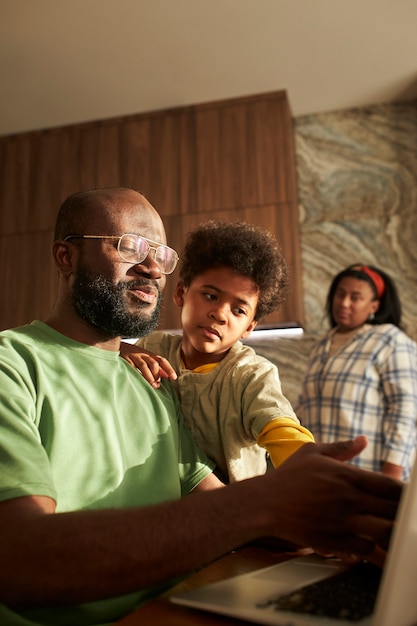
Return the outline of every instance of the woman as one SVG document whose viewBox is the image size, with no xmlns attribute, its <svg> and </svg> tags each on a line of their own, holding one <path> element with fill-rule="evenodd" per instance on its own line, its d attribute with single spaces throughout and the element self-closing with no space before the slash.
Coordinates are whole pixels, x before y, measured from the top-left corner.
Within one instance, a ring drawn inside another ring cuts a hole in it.
<svg viewBox="0 0 417 626">
<path fill-rule="evenodd" d="M 388 275 L 375 267 L 353 264 L 333 278 L 327 298 L 327 312 L 331 328 L 313 347 L 304 381 L 297 414 L 304 425 L 312 431 L 317 441 L 328 442 L 364 434 L 368 439 L 368 447 L 352 463 L 366 469 L 379 471 L 398 479 L 408 480 L 413 462 L 416 443 L 417 391 L 417 345 L 400 328 L 401 306 L 395 285 Z"/>
</svg>

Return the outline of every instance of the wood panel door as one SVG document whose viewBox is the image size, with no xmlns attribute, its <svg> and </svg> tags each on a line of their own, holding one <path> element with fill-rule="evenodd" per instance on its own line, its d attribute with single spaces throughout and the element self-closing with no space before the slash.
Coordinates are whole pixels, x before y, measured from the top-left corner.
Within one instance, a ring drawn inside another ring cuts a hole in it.
<svg viewBox="0 0 417 626">
<path fill-rule="evenodd" d="M 50 253 L 55 217 L 60 204 L 69 194 L 94 187 L 128 186 L 142 191 L 160 213 L 166 225 L 168 241 L 181 252 L 185 234 L 196 224 L 211 217 L 234 221 L 243 220 L 267 227 L 277 236 L 291 270 L 291 289 L 285 306 L 268 321 L 304 321 L 293 124 L 286 92 L 271 93 L 136 115 L 0 138 L 0 257 L 2 261 L 0 329 L 21 324 L 47 316 L 55 296 L 56 280 Z M 177 272 L 169 277 L 161 328 L 173 328 L 178 326 L 178 313 L 170 302 Z"/>
</svg>

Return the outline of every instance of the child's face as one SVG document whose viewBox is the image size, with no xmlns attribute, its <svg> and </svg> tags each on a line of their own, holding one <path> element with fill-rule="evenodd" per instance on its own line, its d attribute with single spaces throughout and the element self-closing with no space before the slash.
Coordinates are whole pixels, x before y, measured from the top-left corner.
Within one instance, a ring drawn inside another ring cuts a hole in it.
<svg viewBox="0 0 417 626">
<path fill-rule="evenodd" d="M 258 291 L 252 279 L 235 273 L 228 268 L 222 267 L 209 270 L 198 276 L 186 289 L 181 285 L 177 286 L 174 298 L 177 305 L 182 307 L 181 320 L 183 331 L 183 351 L 187 367 L 191 367 L 190 362 L 194 364 L 195 360 L 199 360 L 201 364 L 213 362 L 220 360 L 238 339 L 247 337 L 256 325 L 254 318 L 258 302 Z"/>
</svg>

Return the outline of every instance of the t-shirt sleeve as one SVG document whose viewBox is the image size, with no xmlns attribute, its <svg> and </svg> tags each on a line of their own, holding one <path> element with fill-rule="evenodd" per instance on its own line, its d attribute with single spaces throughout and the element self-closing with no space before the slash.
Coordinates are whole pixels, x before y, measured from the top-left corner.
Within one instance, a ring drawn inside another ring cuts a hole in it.
<svg viewBox="0 0 417 626">
<path fill-rule="evenodd" d="M 5 356 L 2 360 L 0 371 L 0 501 L 28 495 L 39 495 L 48 496 L 56 500 L 56 493 L 47 454 L 42 444 L 40 431 L 36 423 L 36 409 L 34 384 L 28 368 L 22 367 L 18 370 Z"/>
<path fill-rule="evenodd" d="M 309 430 L 297 423 L 291 418 L 282 417 L 273 420 L 265 426 L 257 440 L 258 445 L 265 448 L 268 452 L 274 467 L 278 467 L 282 463 L 305 443 L 314 443 L 314 438 L 312 434 Z"/>
<path fill-rule="evenodd" d="M 181 495 L 185 495 L 189 493 L 207 476 L 213 471 L 215 465 L 207 456 L 204 451 L 197 446 L 188 427 L 185 425 L 183 416 L 179 401 L 175 392 L 170 387 L 169 383 L 164 383 L 160 388 L 171 394 L 176 410 L 179 432 L 179 453 L 178 462 L 181 487 Z"/>
<path fill-rule="evenodd" d="M 259 359 L 242 367 L 242 374 L 239 378 L 236 393 L 240 394 L 242 418 L 246 432 L 256 440 L 269 422 L 279 417 L 286 417 L 292 419 L 295 423 L 299 422 L 290 402 L 283 393 L 277 367 L 266 359 L 259 357 Z"/>
</svg>

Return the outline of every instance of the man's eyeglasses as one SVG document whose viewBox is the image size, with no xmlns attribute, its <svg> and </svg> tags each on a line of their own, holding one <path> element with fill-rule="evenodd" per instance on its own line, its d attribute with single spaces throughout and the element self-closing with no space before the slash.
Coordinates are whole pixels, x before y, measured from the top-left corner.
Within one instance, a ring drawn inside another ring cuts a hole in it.
<svg viewBox="0 0 417 626">
<path fill-rule="evenodd" d="M 167 246 L 134 234 L 124 234 L 119 236 L 83 235 L 69 235 L 65 237 L 64 242 L 73 239 L 109 239 L 118 240 L 117 248 L 120 258 L 125 262 L 136 264 L 140 263 L 145 260 L 152 249 L 154 253 L 154 259 L 163 274 L 171 274 L 175 269 L 179 259 L 177 252 L 173 249 Z"/>
</svg>

